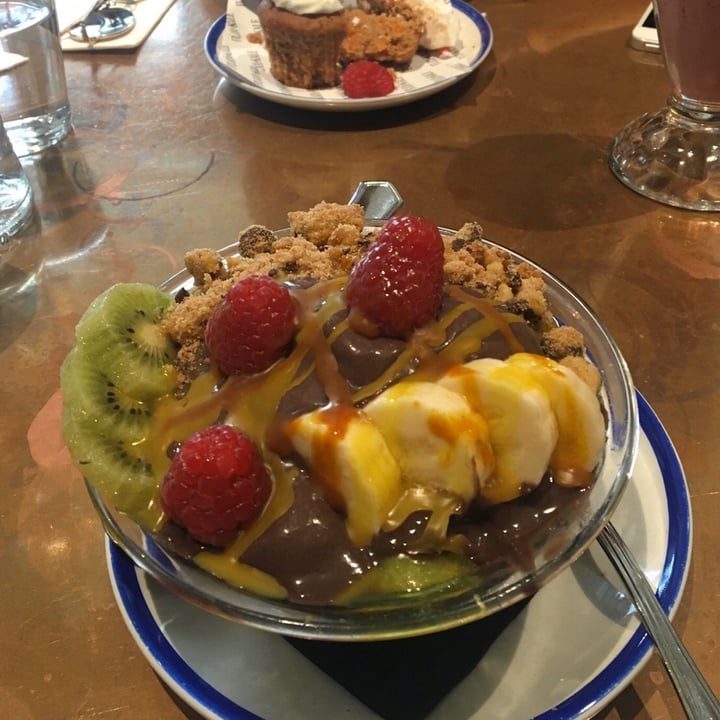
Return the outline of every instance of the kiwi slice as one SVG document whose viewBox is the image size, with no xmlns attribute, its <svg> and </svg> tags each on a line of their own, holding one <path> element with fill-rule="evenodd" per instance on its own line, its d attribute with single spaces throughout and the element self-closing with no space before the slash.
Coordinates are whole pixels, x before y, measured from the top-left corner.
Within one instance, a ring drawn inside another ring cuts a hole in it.
<svg viewBox="0 0 720 720">
<path fill-rule="evenodd" d="M 76 465 L 87 481 L 109 499 L 117 510 L 136 516 L 146 514 L 152 506 L 157 493 L 158 483 L 150 463 L 138 453 L 137 447 L 130 442 L 110 435 L 98 434 L 92 426 L 77 422 L 77 417 L 65 406 L 63 413 L 63 437 Z"/>
<path fill-rule="evenodd" d="M 63 437 L 74 461 L 87 480 L 110 500 L 119 511 L 144 516 L 154 506 L 159 482 L 145 449 L 156 400 L 175 388 L 175 374 L 172 364 L 176 351 L 174 344 L 160 329 L 158 322 L 172 301 L 169 296 L 150 285 L 136 283 L 115 285 L 98 297 L 83 315 L 76 329 L 77 343 L 65 359 L 60 375 L 63 398 Z"/>
<path fill-rule="evenodd" d="M 152 466 L 143 455 L 142 448 L 150 427 L 153 407 L 152 401 L 138 400 L 120 391 L 107 374 L 86 355 L 81 346 L 76 346 L 68 355 L 63 363 L 60 374 L 63 399 L 63 436 L 74 462 L 88 482 L 109 498 L 118 510 L 134 514 L 143 513 L 150 507 L 158 485 Z"/>
<path fill-rule="evenodd" d="M 476 574 L 477 568 L 471 561 L 462 555 L 448 552 L 432 556 L 418 556 L 400 555 L 387 558 L 360 578 L 339 600 L 340 604 L 352 605 L 359 601 L 362 605 L 404 602 L 417 602 L 435 592 L 447 592 L 457 586 L 462 589 L 461 584 Z"/>
<path fill-rule="evenodd" d="M 158 323 L 164 312 L 172 303 L 171 297 L 151 285 L 140 283 L 121 283 L 111 287 L 92 302 L 76 327 L 76 339 L 83 352 L 97 367 L 101 367 L 116 388 L 126 395 L 140 400 L 156 398 L 172 391 L 176 383 L 176 376 L 172 363 L 176 354 L 176 348 L 173 342 L 161 329 Z"/>
<path fill-rule="evenodd" d="M 80 348 L 76 346 L 67 356 L 62 366 L 60 376 L 65 410 L 75 424 L 94 431 L 97 435 L 126 440 L 136 444 L 146 438 L 152 414 L 152 402 L 147 400 L 138 400 L 120 390 L 110 377 L 90 359 Z"/>
</svg>

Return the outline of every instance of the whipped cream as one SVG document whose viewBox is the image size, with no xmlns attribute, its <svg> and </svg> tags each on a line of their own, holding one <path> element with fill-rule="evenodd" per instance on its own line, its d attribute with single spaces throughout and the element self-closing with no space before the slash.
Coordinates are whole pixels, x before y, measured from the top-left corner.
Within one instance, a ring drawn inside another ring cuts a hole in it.
<svg viewBox="0 0 720 720">
<path fill-rule="evenodd" d="M 272 0 L 277 7 L 292 13 L 302 15 L 325 14 L 331 14 L 340 12 L 345 9 L 352 8 L 357 6 L 356 0 Z"/>
<path fill-rule="evenodd" d="M 423 19 L 425 27 L 424 33 L 420 40 L 420 46 L 426 49 L 433 50 L 445 48 L 453 48 L 456 44 L 459 30 L 457 16 L 453 9 L 450 0 L 406 0 L 407 4 Z"/>
</svg>

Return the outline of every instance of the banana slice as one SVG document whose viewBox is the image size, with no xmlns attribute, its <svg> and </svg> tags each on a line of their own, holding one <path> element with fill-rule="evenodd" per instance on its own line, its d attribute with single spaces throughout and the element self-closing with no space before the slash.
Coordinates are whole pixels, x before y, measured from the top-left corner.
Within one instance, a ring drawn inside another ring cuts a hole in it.
<svg viewBox="0 0 720 720">
<path fill-rule="evenodd" d="M 475 411 L 484 417 L 488 425 L 490 442 L 495 459 L 495 471 L 481 486 L 481 496 L 493 503 L 501 503 L 515 499 L 539 484 L 548 467 L 558 436 L 557 424 L 547 393 L 529 370 L 519 365 L 512 365 L 500 360 L 483 358 L 452 369 L 438 381 L 442 386 L 464 396 Z"/>
<path fill-rule="evenodd" d="M 493 471 L 494 462 L 488 438 L 488 428 L 484 419 L 475 412 L 464 398 L 449 389 L 433 383 L 410 380 L 396 384 L 375 398 L 363 409 L 382 434 L 392 454 L 398 462 L 405 483 L 439 489 L 468 503 Z"/>
<path fill-rule="evenodd" d="M 605 422 L 598 398 L 591 388 L 573 371 L 546 357 L 528 353 L 517 353 L 508 358 L 508 364 L 527 369 L 546 391 L 558 425 L 559 437 L 550 461 L 551 466 L 559 480 L 565 484 L 584 485 L 588 483 L 590 474 L 600 459 L 605 443 Z"/>
<path fill-rule="evenodd" d="M 379 532 L 386 517 L 402 493 L 400 469 L 381 434 L 365 414 L 352 408 L 334 406 L 315 410 L 294 419 L 286 431 L 293 446 L 309 466 L 314 480 L 322 485 L 328 500 L 337 509 L 345 511 L 348 534 L 355 544 L 361 547 L 367 544 Z"/>
</svg>

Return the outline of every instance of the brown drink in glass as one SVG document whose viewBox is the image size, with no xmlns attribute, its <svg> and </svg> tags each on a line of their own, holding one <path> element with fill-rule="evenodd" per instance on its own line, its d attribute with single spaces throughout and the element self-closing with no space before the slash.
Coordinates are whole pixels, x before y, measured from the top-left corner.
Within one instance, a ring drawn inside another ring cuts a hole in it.
<svg viewBox="0 0 720 720">
<path fill-rule="evenodd" d="M 699 105 L 720 105 L 720 0 L 656 0 L 660 22 L 659 32 L 666 65 L 673 87 L 673 95 L 687 99 Z"/>
<path fill-rule="evenodd" d="M 666 107 L 656 112 L 646 114 L 632 122 L 615 137 L 610 150 L 610 168 L 621 181 L 636 192 L 668 205 L 702 211 L 720 211 L 720 0 L 654 0 L 661 48 L 672 88 Z"/>
</svg>

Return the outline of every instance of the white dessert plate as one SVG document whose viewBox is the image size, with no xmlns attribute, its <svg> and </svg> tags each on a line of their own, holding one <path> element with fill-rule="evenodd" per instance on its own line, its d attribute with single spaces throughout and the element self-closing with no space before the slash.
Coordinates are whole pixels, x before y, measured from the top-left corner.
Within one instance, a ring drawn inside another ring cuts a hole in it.
<svg viewBox="0 0 720 720">
<path fill-rule="evenodd" d="M 493 41 L 493 31 L 485 16 L 462 0 L 452 0 L 453 11 L 456 15 L 459 32 L 457 47 L 441 57 L 415 56 L 408 69 L 397 73 L 397 88 L 389 95 L 378 98 L 347 98 L 339 87 L 319 90 L 307 90 L 283 85 L 271 77 L 267 52 L 261 44 L 250 42 L 246 37 L 261 30 L 256 14 L 241 1 L 237 0 L 233 15 L 222 15 L 210 28 L 205 39 L 205 53 L 212 66 L 228 81 L 252 94 L 279 104 L 306 109 L 347 112 L 380 109 L 409 103 L 434 94 L 456 83 L 471 73 L 485 60 L 491 49 Z M 228 34 L 224 35 L 227 26 Z"/>
<path fill-rule="evenodd" d="M 597 544 L 593 545 L 578 561 L 541 589 L 509 623 L 470 673 L 452 688 L 425 719 L 563 720 L 589 718 L 597 713 L 630 683 L 651 654 L 653 644 L 640 624 L 620 580 Z M 379 716 L 279 635 L 246 627 L 214 616 L 176 597 L 136 567 L 122 552 L 107 540 L 108 567 L 116 599 L 132 636 L 157 674 L 185 702 L 207 720 L 311 720 L 340 716 L 346 720 L 378 720 Z M 662 606 L 671 617 L 677 608 L 686 581 L 691 550 L 691 509 L 683 470 L 668 435 L 648 403 L 638 394 L 639 414 L 642 431 L 634 474 L 612 519 L 658 592 Z M 517 692 L 518 678 L 522 679 L 522 693 Z M 428 662 L 443 663 L 443 659 L 432 657 Z"/>
</svg>

